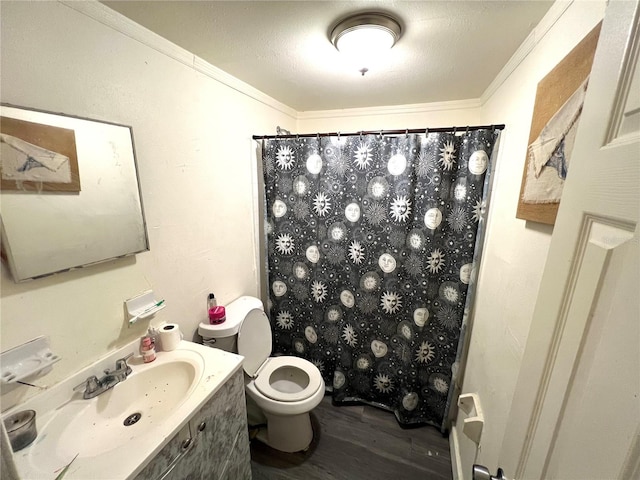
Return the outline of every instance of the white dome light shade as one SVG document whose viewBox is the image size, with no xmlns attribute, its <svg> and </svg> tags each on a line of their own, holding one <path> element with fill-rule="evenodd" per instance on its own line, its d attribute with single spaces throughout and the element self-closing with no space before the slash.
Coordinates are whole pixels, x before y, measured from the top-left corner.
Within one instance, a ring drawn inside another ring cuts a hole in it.
<svg viewBox="0 0 640 480">
<path fill-rule="evenodd" d="M 364 13 L 347 17 L 335 26 L 331 33 L 331 41 L 338 51 L 354 58 L 359 58 L 360 63 L 366 63 L 387 51 L 397 42 L 401 34 L 400 24 L 395 19 L 388 15 L 380 13 Z"/>
<path fill-rule="evenodd" d="M 395 44 L 395 38 L 389 30 L 372 25 L 367 25 L 354 28 L 344 32 L 336 40 L 335 46 L 341 53 L 352 54 L 362 54 L 368 52 L 383 52 L 388 50 Z"/>
</svg>

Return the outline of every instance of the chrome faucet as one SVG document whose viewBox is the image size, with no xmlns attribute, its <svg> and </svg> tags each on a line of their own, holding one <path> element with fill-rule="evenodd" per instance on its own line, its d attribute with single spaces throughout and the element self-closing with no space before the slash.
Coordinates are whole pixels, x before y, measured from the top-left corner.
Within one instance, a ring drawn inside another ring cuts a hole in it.
<svg viewBox="0 0 640 480">
<path fill-rule="evenodd" d="M 125 380 L 132 371 L 131 367 L 128 366 L 127 361 L 133 354 L 133 352 L 126 356 L 116 360 L 116 368 L 112 370 L 108 368 L 104 370 L 105 375 L 99 379 L 94 375 L 90 376 L 81 384 L 75 387 L 74 390 L 79 390 L 84 387 L 83 399 L 91 399 L 112 388 L 117 384 Z"/>
</svg>

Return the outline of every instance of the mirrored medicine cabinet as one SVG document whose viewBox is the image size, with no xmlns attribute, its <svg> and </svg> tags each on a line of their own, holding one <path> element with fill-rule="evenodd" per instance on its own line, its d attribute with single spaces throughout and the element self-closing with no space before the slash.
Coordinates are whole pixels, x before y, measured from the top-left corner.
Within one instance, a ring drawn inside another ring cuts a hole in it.
<svg viewBox="0 0 640 480">
<path fill-rule="evenodd" d="M 2 104 L 0 108 L 0 173 L 1 177 L 0 210 L 3 256 L 16 283 L 149 250 L 149 245 L 138 177 L 132 129 L 128 126 Z"/>
</svg>

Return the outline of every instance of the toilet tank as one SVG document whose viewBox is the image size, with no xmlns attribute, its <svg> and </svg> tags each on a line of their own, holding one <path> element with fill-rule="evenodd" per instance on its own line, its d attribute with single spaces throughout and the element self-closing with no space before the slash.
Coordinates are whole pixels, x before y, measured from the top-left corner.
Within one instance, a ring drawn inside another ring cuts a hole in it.
<svg viewBox="0 0 640 480">
<path fill-rule="evenodd" d="M 242 296 L 231 302 L 225 306 L 226 314 L 226 321 L 217 325 L 213 325 L 206 321 L 200 323 L 198 329 L 199 335 L 203 337 L 203 344 L 208 346 L 225 350 L 230 352 L 237 353 L 237 335 L 241 324 L 251 310 L 258 308 L 264 311 L 264 306 L 260 299 L 250 296 Z"/>
</svg>

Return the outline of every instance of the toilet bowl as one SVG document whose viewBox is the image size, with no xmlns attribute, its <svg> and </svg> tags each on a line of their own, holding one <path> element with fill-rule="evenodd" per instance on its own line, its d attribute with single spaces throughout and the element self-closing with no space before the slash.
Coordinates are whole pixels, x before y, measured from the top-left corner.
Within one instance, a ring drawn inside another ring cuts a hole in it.
<svg viewBox="0 0 640 480">
<path fill-rule="evenodd" d="M 309 412 L 321 402 L 325 392 L 325 385 L 320 372 L 316 366 L 307 360 L 293 356 L 281 356 L 271 357 L 272 349 L 272 339 L 270 323 L 259 300 L 252 297 L 242 297 L 227 306 L 227 322 L 232 322 L 224 327 L 225 338 L 237 331 L 237 353 L 244 356 L 245 390 L 247 396 L 261 411 L 266 419 L 266 427 L 259 430 L 255 438 L 282 452 L 295 452 L 308 449 L 313 437 L 313 432 Z M 235 342 L 211 340 L 215 325 L 200 324 L 199 332 L 208 344 L 234 344 Z"/>
</svg>

